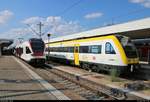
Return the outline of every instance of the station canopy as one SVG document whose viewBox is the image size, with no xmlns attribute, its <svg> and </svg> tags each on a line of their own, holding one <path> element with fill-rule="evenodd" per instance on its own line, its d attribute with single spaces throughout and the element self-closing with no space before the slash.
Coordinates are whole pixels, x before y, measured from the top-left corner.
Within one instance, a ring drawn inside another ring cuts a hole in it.
<svg viewBox="0 0 150 102">
<path fill-rule="evenodd" d="M 7 39 L 0 39 L 0 46 L 3 47 L 7 47 L 11 45 L 12 43 L 13 45 L 13 40 Z"/>
<path fill-rule="evenodd" d="M 52 39 L 51 40 L 50 42 L 53 42 L 62 41 L 76 39 L 90 37 L 106 35 L 118 34 L 130 37 L 134 40 L 135 39 L 143 39 L 150 38 L 150 17 L 149 17 L 147 18 L 146 18 L 138 20 L 128 22 L 120 24 L 113 25 L 99 28 L 92 30 L 79 33 L 71 35 L 69 35 L 65 36 Z"/>
</svg>

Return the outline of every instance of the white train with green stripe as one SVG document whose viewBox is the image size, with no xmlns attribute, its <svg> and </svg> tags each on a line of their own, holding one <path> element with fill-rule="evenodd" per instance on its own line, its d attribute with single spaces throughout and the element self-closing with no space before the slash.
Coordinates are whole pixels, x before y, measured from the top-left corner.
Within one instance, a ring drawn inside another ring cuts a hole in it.
<svg viewBox="0 0 150 102">
<path fill-rule="evenodd" d="M 70 37 L 70 39 L 68 38 L 65 39 L 67 40 L 62 40 L 61 38 L 57 39 L 51 39 L 51 42 L 47 43 L 46 44 L 47 47 L 46 52 L 47 58 L 49 55 L 50 60 L 60 61 L 66 63 L 66 64 L 70 64 L 70 63 L 76 66 L 80 66 L 81 68 L 88 69 L 98 72 L 103 70 L 108 71 L 112 71 L 112 69 L 116 69 L 118 72 L 119 73 L 132 72 L 139 68 L 139 59 L 136 47 L 134 45 L 131 41 L 129 37 L 124 36 L 120 35 L 104 35 L 102 36 L 97 36 L 85 37 L 74 39 Z M 50 53 L 48 53 L 48 46 L 49 48 Z"/>
</svg>

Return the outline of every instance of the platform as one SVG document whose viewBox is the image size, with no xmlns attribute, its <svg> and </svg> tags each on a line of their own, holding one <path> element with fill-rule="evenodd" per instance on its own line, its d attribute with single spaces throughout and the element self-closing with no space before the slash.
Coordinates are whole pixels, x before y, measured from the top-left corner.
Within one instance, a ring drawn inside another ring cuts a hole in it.
<svg viewBox="0 0 150 102">
<path fill-rule="evenodd" d="M 1 56 L 0 59 L 0 100 L 59 100 L 59 98 L 58 97 L 54 95 L 54 92 L 60 95 L 61 94 L 59 91 L 55 89 L 51 86 L 47 82 L 43 80 L 37 75 L 35 73 L 28 69 L 25 69 L 25 65 L 24 65 L 20 62 L 16 58 L 12 56 Z M 53 91 L 51 94 L 50 90 Z M 60 96 L 61 97 L 64 95 Z M 33 75 L 34 73 L 34 77 Z"/>
</svg>

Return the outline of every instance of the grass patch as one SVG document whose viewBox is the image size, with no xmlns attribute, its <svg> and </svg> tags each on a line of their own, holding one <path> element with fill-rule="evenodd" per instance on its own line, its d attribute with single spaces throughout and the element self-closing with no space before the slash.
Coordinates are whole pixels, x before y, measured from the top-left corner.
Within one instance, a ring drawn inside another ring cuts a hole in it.
<svg viewBox="0 0 150 102">
<path fill-rule="evenodd" d="M 120 82 L 119 78 L 118 78 L 120 74 L 117 70 L 118 69 L 111 69 L 110 76 L 111 74 L 111 81 L 114 82 Z"/>
</svg>

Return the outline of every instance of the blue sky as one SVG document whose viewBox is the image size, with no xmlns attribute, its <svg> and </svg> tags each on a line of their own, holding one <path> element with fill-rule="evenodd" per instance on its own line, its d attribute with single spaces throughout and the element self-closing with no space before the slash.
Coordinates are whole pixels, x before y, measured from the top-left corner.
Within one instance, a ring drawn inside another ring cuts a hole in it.
<svg viewBox="0 0 150 102">
<path fill-rule="evenodd" d="M 32 37 L 36 37 L 26 25 L 26 24 L 30 24 L 31 27 L 37 31 L 38 31 L 37 25 L 36 25 L 40 20 L 45 25 L 43 28 L 43 32 L 49 33 L 47 32 L 53 33 L 52 37 L 56 37 L 70 34 L 95 28 L 103 26 L 107 24 L 111 23 L 113 17 L 115 17 L 114 22 L 117 23 L 125 22 L 139 19 L 147 17 L 150 17 L 150 0 L 81 0 L 81 2 L 77 5 L 70 9 L 62 15 L 61 12 L 62 12 L 73 4 L 79 1 L 80 0 L 0 0 L 0 38 L 5 38 L 16 39 L 20 37 L 23 37 L 24 39 L 28 39 Z M 141 10 L 141 11 L 131 14 L 127 14 L 129 13 L 133 11 L 133 12 L 136 10 Z M 46 35 L 43 37 L 46 38 Z"/>
</svg>

